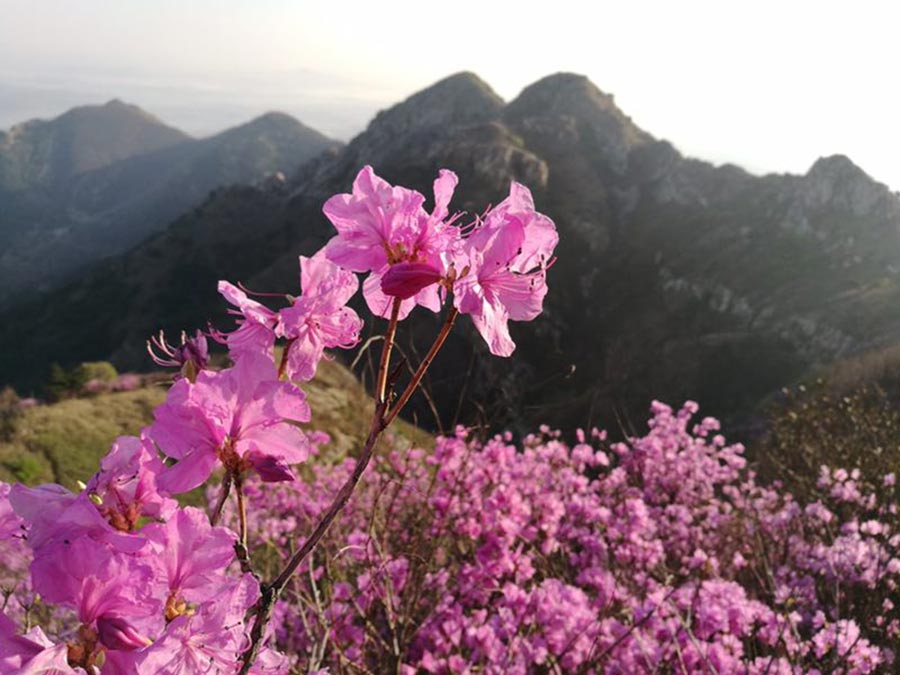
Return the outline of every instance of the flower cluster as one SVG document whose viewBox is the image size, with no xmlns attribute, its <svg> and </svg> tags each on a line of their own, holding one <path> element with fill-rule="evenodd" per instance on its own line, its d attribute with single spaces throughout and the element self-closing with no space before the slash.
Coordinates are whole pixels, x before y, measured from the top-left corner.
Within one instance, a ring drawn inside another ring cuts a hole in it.
<svg viewBox="0 0 900 675">
<path fill-rule="evenodd" d="M 691 422 L 697 406 L 689 404 L 677 412 L 655 403 L 649 433 L 624 443 L 608 444 L 603 433 L 580 434 L 572 446 L 547 430 L 514 446 L 507 435 L 478 443 L 461 430 L 455 437 L 438 439 L 434 452 L 398 449 L 380 459 L 278 611 L 276 631 L 278 646 L 295 656 L 299 668 L 415 673 L 650 672 L 709 673 L 876 672 L 893 667 L 900 642 L 900 613 L 894 604 L 900 577 L 900 530 L 892 475 L 885 477 L 881 495 L 864 492 L 853 472 L 823 469 L 821 500 L 802 506 L 779 488 L 760 486 L 746 464 L 741 446 L 727 444 L 713 418 Z M 314 524 L 353 465 L 316 466 L 314 479 L 263 490 L 259 484 L 247 487 L 254 512 L 264 514 L 251 537 L 259 546 L 281 551 L 293 530 Z"/>
<path fill-rule="evenodd" d="M 457 177 L 444 169 L 435 184 L 435 209 L 427 214 L 421 193 L 387 184 L 366 166 L 356 179 L 353 195 L 337 195 L 324 206 L 338 234 L 316 255 L 300 258 L 300 296 L 281 296 L 285 306 L 275 310 L 256 300 L 244 287 L 221 280 L 218 291 L 234 308 L 237 326 L 230 333 L 211 329 L 208 336 L 227 346 L 232 367 L 212 371 L 206 334 L 198 332 L 173 346 L 162 333 L 147 344 L 155 364 L 179 369 L 165 402 L 154 411 L 154 422 L 137 437 L 120 437 L 101 462 L 100 469 L 77 494 L 59 485 L 0 485 L 0 586 L 4 599 L 0 621 L 0 665 L 5 673 L 211 673 L 286 672 L 290 662 L 268 646 L 270 613 L 294 570 L 289 563 L 270 583 L 260 583 L 249 545 L 247 500 L 253 492 L 247 480 L 290 484 L 297 480 L 294 467 L 314 455 L 321 437 L 298 428 L 312 418 L 301 384 L 313 378 L 326 349 L 355 347 L 363 321 L 347 304 L 360 286 L 355 272 L 370 272 L 362 291 L 376 315 L 391 317 L 382 359 L 381 386 L 366 452 L 371 456 L 375 441 L 408 400 L 431 360 L 427 358 L 396 402 L 384 393 L 396 323 L 418 303 L 436 312 L 453 293 L 445 331 L 436 338 L 433 351 L 439 349 L 458 312 L 470 314 L 495 353 L 507 356 L 513 349 L 506 320 L 532 320 L 539 312 L 546 292 L 545 275 L 557 238 L 552 221 L 536 212 L 527 189 L 514 183 L 508 200 L 468 225 L 460 228 L 447 210 Z M 223 476 L 210 516 L 197 508 L 181 507 L 175 497 L 203 485 L 215 474 Z M 217 524 L 233 491 L 236 501 L 231 529 Z M 288 551 L 305 531 L 294 532 L 282 542 Z M 334 493 L 350 495 L 356 483 L 348 481 Z M 356 480 L 365 468 L 367 460 L 357 463 Z M 275 345 L 284 341 L 277 364 Z"/>
<path fill-rule="evenodd" d="M 536 211 L 528 188 L 513 182 L 509 196 L 484 216 L 466 227 L 453 226 L 460 214 L 450 216 L 448 206 L 458 180 L 455 174 L 444 169 L 434 183 L 434 209 L 430 214 L 423 209 L 424 196 L 413 190 L 392 186 L 377 176 L 366 166 L 355 179 L 352 193 L 333 196 L 323 209 L 339 233 L 323 249 L 330 260 L 348 269 L 369 274 L 362 287 L 369 308 L 375 315 L 389 317 L 394 300 L 399 299 L 399 319 L 404 318 L 416 304 L 438 312 L 447 292 L 452 290 L 454 308 L 470 316 L 494 355 L 509 356 L 515 347 L 508 330 L 508 320 L 530 321 L 540 313 L 547 290 L 546 275 L 558 238 L 553 221 Z"/>
<path fill-rule="evenodd" d="M 77 495 L 55 484 L 31 488 L 14 484 L 3 503 L 5 542 L 27 547 L 31 558 L 30 575 L 13 594 L 19 605 L 0 620 L 1 662 L 16 672 L 91 672 L 130 673 L 232 672 L 244 643 L 244 617 L 260 592 L 253 576 L 228 574 L 227 569 L 234 557 L 234 533 L 223 527 L 212 527 L 206 514 L 195 508 L 181 508 L 158 486 L 165 469 L 148 438 L 120 437 L 86 488 Z M 34 594 L 40 596 L 40 605 L 54 605 L 54 620 L 45 624 L 53 639 L 38 626 L 21 637 L 12 618 L 30 620 L 28 613 L 35 610 Z M 255 672 L 287 672 L 284 658 L 268 652 Z"/>
</svg>

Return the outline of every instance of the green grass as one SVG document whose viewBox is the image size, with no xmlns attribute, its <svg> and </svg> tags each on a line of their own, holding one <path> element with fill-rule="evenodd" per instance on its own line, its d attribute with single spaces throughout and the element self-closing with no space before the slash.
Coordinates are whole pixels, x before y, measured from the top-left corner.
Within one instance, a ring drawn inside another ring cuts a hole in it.
<svg viewBox="0 0 900 675">
<path fill-rule="evenodd" d="M 97 469 L 99 462 L 117 436 L 139 433 L 141 428 L 151 422 L 153 409 L 164 401 L 166 389 L 160 385 L 129 392 L 103 394 L 93 397 L 66 400 L 53 404 L 26 409 L 15 421 L 13 430 L 6 442 L 0 442 L 0 480 L 32 484 L 56 482 L 74 490 L 78 481 L 86 482 Z M 327 432 L 333 441 L 323 448 L 319 461 L 336 461 L 355 454 L 361 447 L 369 428 L 372 411 L 372 402 L 353 374 L 337 362 L 321 362 L 316 380 L 304 385 L 312 411 L 312 423 L 305 426 Z M 434 441 L 428 434 L 398 419 L 391 427 L 391 432 L 402 443 L 428 448 Z"/>
<path fill-rule="evenodd" d="M 135 391 L 106 394 L 95 397 L 65 400 L 54 404 L 27 409 L 15 423 L 15 427 L 8 442 L 0 444 L 0 476 L 5 480 L 15 480 L 28 483 L 58 482 L 72 489 L 78 481 L 87 481 L 96 470 L 100 459 L 106 452 L 114 439 L 123 434 L 135 434 L 152 419 L 152 409 L 164 400 L 165 392 L 164 388 L 147 388 Z"/>
</svg>

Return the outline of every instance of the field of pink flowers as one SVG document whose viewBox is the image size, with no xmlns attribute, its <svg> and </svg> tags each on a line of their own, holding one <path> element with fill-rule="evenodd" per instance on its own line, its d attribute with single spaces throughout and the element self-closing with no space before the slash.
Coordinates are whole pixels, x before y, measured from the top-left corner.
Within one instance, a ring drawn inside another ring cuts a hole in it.
<svg viewBox="0 0 900 675">
<path fill-rule="evenodd" d="M 501 436 L 482 442 L 468 440 L 462 428 L 455 437 L 439 439 L 433 452 L 398 447 L 377 459 L 316 553 L 292 581 L 274 617 L 274 646 L 298 672 L 528 672 L 859 673 L 891 671 L 900 632 L 900 614 L 894 603 L 900 578 L 896 478 L 889 474 L 872 483 L 842 469 L 821 468 L 819 501 L 801 505 L 779 488 L 760 486 L 747 468 L 740 446 L 728 445 L 712 419 L 695 420 L 693 403 L 676 412 L 657 402 L 647 436 L 608 445 L 603 433 L 581 434 L 572 446 L 547 429 L 516 446 Z M 235 509 L 226 508 L 225 527 L 211 528 L 204 513 L 186 508 L 165 525 L 146 525 L 138 532 L 151 546 L 172 547 L 160 599 L 177 586 L 198 613 L 233 592 L 237 619 L 254 597 L 234 581 Z M 252 516 L 249 543 L 260 573 L 279 567 L 295 532 L 311 530 L 354 466 L 350 460 L 334 466 L 316 465 L 308 479 L 273 486 L 254 481 L 246 486 L 247 507 Z M 78 627 L 75 608 L 51 610 L 47 594 L 37 603 L 27 570 L 36 543 L 19 537 L 21 521 L 9 508 L 5 486 L 0 528 L 7 633 L 0 640 L 4 655 L 13 647 L 12 629 L 42 623 L 53 641 L 31 634 L 34 646 L 65 639 Z M 220 634 L 208 643 L 211 650 L 240 645 L 224 615 L 206 629 Z M 101 582 L 133 586 L 135 570 L 111 569 Z M 116 634 L 111 644 L 127 646 L 129 636 Z M 42 569 L 31 569 L 40 585 Z"/>
<path fill-rule="evenodd" d="M 398 448 L 380 459 L 307 568 L 295 579 L 276 619 L 278 648 L 301 656 L 301 672 L 327 666 L 334 672 L 528 673 L 533 672 L 666 672 L 713 673 L 872 672 L 889 669 L 898 644 L 900 617 L 894 604 L 900 579 L 895 481 L 893 474 L 867 485 L 857 475 L 822 467 L 820 501 L 799 505 L 784 490 L 759 485 L 746 466 L 741 445 L 727 445 L 714 419 L 691 420 L 698 408 L 690 402 L 677 412 L 655 402 L 648 435 L 624 443 L 606 444 L 603 433 L 580 434 L 573 446 L 546 429 L 517 446 L 500 436 L 483 443 L 467 440 L 465 430 L 438 440 L 434 453 Z M 283 551 L 294 530 L 314 524 L 351 468 L 350 460 L 341 466 L 316 468 L 313 479 L 266 489 L 254 484 L 248 494 L 260 526 L 252 535 L 258 550 Z"/>
<path fill-rule="evenodd" d="M 514 348 L 507 321 L 527 321 L 540 314 L 557 234 L 551 220 L 536 211 L 527 188 L 513 183 L 508 199 L 462 228 L 447 208 L 457 177 L 443 170 L 435 182 L 434 210 L 426 212 L 421 194 L 385 183 L 368 167 L 359 174 L 352 194 L 336 195 L 324 205 L 339 234 L 315 257 L 300 257 L 300 294 L 278 310 L 252 299 L 244 288 L 221 281 L 220 293 L 235 307 L 236 330 L 208 334 L 228 348 L 233 367 L 210 370 L 206 337 L 199 333 L 173 346 L 160 337 L 150 347 L 157 364 L 179 368 L 167 399 L 140 437 L 120 437 L 82 491 L 0 484 L 0 672 L 25 674 L 358 673 L 896 673 L 900 640 L 900 535 L 895 474 L 862 476 L 857 468 L 821 467 L 815 498 L 799 503 L 781 485 L 758 482 L 739 445 L 728 444 L 715 419 L 699 417 L 694 402 L 677 410 L 653 402 L 647 434 L 612 443 L 601 430 L 564 435 L 546 428 L 515 443 L 509 434 L 479 440 L 463 427 L 428 450 L 402 446 L 388 427 L 412 395 L 459 316 L 469 316 L 494 356 L 508 356 Z M 360 287 L 355 272 L 368 274 L 362 290 L 372 315 L 388 319 L 374 394 L 374 411 L 367 441 L 355 456 L 335 465 L 315 461 L 326 436 L 299 428 L 312 414 L 301 385 L 313 377 L 325 350 L 356 346 L 363 320 L 346 304 Z M 431 349 L 402 388 L 390 355 L 399 323 L 417 306 L 447 314 Z M 178 496 L 205 485 L 208 509 L 183 506 Z"/>
</svg>

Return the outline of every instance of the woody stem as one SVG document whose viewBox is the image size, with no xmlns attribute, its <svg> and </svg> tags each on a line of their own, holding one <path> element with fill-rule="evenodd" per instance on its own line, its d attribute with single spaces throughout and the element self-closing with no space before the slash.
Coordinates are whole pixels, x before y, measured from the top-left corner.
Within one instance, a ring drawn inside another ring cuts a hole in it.
<svg viewBox="0 0 900 675">
<path fill-rule="evenodd" d="M 444 323 L 434 342 L 394 406 L 389 411 L 384 421 L 385 427 L 389 425 L 399 413 L 413 394 L 420 383 L 436 355 L 446 340 L 458 315 L 458 310 L 451 306 Z"/>
<path fill-rule="evenodd" d="M 294 339 L 289 339 L 284 346 L 278 368 L 277 376 L 279 380 L 283 380 L 287 369 L 289 353 L 292 345 L 294 343 Z"/>
<path fill-rule="evenodd" d="M 216 526 L 221 517 L 225 502 L 227 501 L 232 483 L 232 476 L 230 471 L 226 473 L 223 479 L 222 486 L 222 491 L 216 505 L 212 516 L 210 520 L 213 526 Z"/>
<path fill-rule="evenodd" d="M 234 477 L 234 483 L 238 506 L 239 520 L 239 538 L 235 545 L 235 551 L 243 573 L 252 573 L 249 551 L 247 543 L 248 535 L 247 517 L 245 500 L 240 476 Z"/>
<path fill-rule="evenodd" d="M 384 403 L 385 399 L 388 373 L 391 354 L 393 348 L 397 327 L 400 308 L 402 300 L 399 298 L 394 298 L 392 305 L 390 318 L 388 327 L 385 335 L 385 339 L 381 354 L 376 389 L 376 403 Z"/>
</svg>

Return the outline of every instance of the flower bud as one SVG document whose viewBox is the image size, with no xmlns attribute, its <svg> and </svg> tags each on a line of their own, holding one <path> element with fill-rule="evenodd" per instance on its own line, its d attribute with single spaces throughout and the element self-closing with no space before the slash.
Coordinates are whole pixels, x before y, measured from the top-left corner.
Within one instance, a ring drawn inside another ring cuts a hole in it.
<svg viewBox="0 0 900 675">
<path fill-rule="evenodd" d="M 430 264 L 417 262 L 401 262 L 390 267 L 381 280 L 381 289 L 386 295 L 403 299 L 409 299 L 425 288 L 439 281 L 441 277 L 441 272 Z"/>
<path fill-rule="evenodd" d="M 101 616 L 97 621 L 97 630 L 100 642 L 109 649 L 128 651 L 139 649 L 151 644 L 151 640 L 137 632 L 125 619 L 114 616 Z"/>
</svg>

